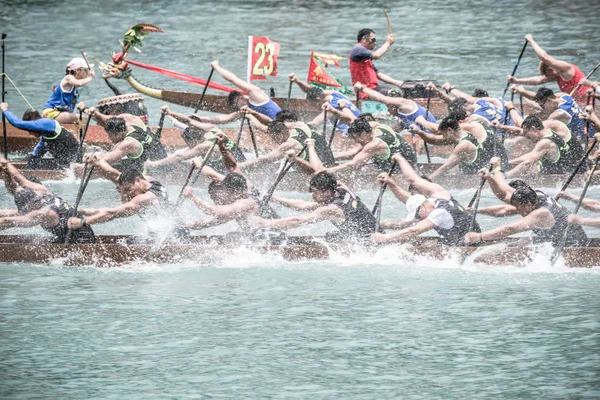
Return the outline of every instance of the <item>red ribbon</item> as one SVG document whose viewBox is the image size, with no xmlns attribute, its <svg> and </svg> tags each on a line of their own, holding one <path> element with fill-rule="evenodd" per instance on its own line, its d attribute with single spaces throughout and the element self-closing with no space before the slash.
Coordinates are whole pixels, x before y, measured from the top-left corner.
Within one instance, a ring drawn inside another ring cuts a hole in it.
<svg viewBox="0 0 600 400">
<path fill-rule="evenodd" d="M 188 75 L 178 72 L 134 61 L 127 59 L 125 62 L 151 71 L 159 73 L 166 76 L 185 81 L 202 86 L 206 86 L 206 80 Z M 246 93 L 238 89 L 231 88 L 227 86 L 217 83 L 209 82 L 209 88 L 229 93 L 236 90 L 246 94 Z"/>
</svg>

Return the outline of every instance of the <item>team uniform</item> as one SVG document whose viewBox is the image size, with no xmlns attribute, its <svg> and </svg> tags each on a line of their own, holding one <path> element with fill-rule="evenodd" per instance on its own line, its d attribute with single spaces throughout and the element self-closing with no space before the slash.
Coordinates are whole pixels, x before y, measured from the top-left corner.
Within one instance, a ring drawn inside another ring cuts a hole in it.
<svg viewBox="0 0 600 400">
<path fill-rule="evenodd" d="M 61 81 L 52 94 L 50 98 L 44 106 L 42 110 L 42 116 L 45 118 L 55 119 L 61 112 L 74 112 L 75 107 L 79 99 L 79 92 L 77 88 L 73 86 L 70 91 L 64 91 L 63 86 L 67 77 L 66 75 Z"/>
<path fill-rule="evenodd" d="M 532 240 L 534 244 L 549 242 L 556 247 L 565 237 L 565 231 L 567 228 L 565 247 L 578 247 L 587 245 L 588 239 L 586 234 L 582 226 L 575 224 L 568 224 L 569 211 L 552 198 L 542 191 L 537 190 L 538 202 L 540 206 L 549 210 L 554 217 L 555 223 L 552 227 L 548 229 L 536 228 L 532 230 Z"/>
<path fill-rule="evenodd" d="M 559 97 L 560 102 L 557 109 L 565 113 L 569 116 L 569 121 L 566 123 L 570 131 L 580 140 L 585 134 L 585 129 L 584 129 L 586 122 L 583 118 L 583 111 L 571 96 L 565 94 Z M 592 124 L 590 124 L 588 135 L 593 136 L 596 132 Z"/>
<path fill-rule="evenodd" d="M 501 115 L 502 115 L 502 119 L 499 121 L 504 125 L 511 126 L 515 126 L 515 124 L 512 117 L 510 113 L 507 113 L 506 108 L 506 101 L 502 98 L 495 98 L 497 99 L 501 102 L 502 106 L 503 107 L 499 110 Z M 522 117 L 520 110 L 516 109 L 513 111 L 517 112 L 518 115 Z"/>
<path fill-rule="evenodd" d="M 578 67 L 573 64 L 571 64 L 575 71 L 574 77 L 567 81 L 563 80 L 559 75 L 557 78 L 557 83 L 559 87 L 561 92 L 570 94 L 579 84 L 582 79 L 586 78 L 584 74 Z M 591 88 L 588 86 L 582 86 L 572 95 L 579 104 L 585 104 L 587 97 L 587 90 Z"/>
<path fill-rule="evenodd" d="M 338 92 L 334 91 L 331 95 L 331 100 L 330 98 L 329 104 L 334 108 L 339 109 L 339 102 L 343 100 L 347 108 L 351 111 L 354 116 L 358 117 L 361 113 L 361 112 L 356 105 L 352 103 L 348 97 Z M 341 122 L 338 122 L 337 128 L 343 135 L 347 135 L 348 131 L 349 125 Z"/>
<path fill-rule="evenodd" d="M 386 156 L 380 156 L 378 155 L 373 157 L 373 161 L 381 171 L 388 171 L 391 167 L 393 163 L 392 158 L 393 155 L 398 154 L 402 155 L 414 168 L 417 164 L 417 157 L 414 151 L 408 143 L 397 133 L 390 127 L 386 125 L 379 125 L 374 128 L 374 139 L 379 140 L 385 144 L 387 148 L 387 152 Z"/>
<path fill-rule="evenodd" d="M 144 171 L 144 164 L 148 159 L 149 150 L 153 145 L 153 133 L 147 128 L 145 126 L 131 125 L 131 130 L 126 134 L 125 138 L 133 139 L 141 145 L 141 151 L 135 155 L 128 155 L 113 166 L 120 171 L 132 168 L 140 171 Z"/>
<path fill-rule="evenodd" d="M 46 209 L 52 211 L 57 214 L 59 221 L 57 225 L 50 228 L 42 227 L 42 228 L 53 235 L 52 242 L 55 243 L 64 243 L 69 230 L 67 224 L 68 218 L 72 216 L 71 209 L 67 203 L 59 197 L 51 195 L 51 196 L 46 197 L 46 203 L 42 208 L 42 210 Z M 93 243 L 95 240 L 94 232 L 90 226 L 85 226 L 80 228 L 71 230 L 71 232 L 68 243 L 72 244 L 76 243 L 78 244 Z"/>
<path fill-rule="evenodd" d="M 351 50 L 349 58 L 349 63 L 352 82 L 353 86 L 356 82 L 361 82 L 366 88 L 375 89 L 379 86 L 377 74 L 378 74 L 378 70 L 375 66 L 372 60 L 372 51 L 357 43 Z M 367 94 L 361 91 L 359 94 L 359 99 L 362 100 L 368 99 Z"/>
<path fill-rule="evenodd" d="M 435 225 L 434 229 L 441 238 L 441 243 L 447 246 L 456 246 L 463 245 L 464 241 L 464 236 L 469 232 L 471 227 L 472 215 L 466 211 L 457 201 L 452 198 L 451 200 L 429 198 L 433 202 L 435 209 L 428 215 L 427 219 Z M 476 232 L 481 232 L 481 230 L 476 220 L 471 231 Z"/>
<path fill-rule="evenodd" d="M 46 143 L 47 149 L 52 155 L 57 168 L 61 169 L 69 167 L 70 163 L 75 161 L 79 144 L 78 140 L 67 130 L 56 121 L 52 119 L 45 118 L 29 121 L 24 121 L 18 118 L 10 111 L 6 110 L 4 114 L 9 122 L 17 128 L 32 132 L 41 136 Z M 28 164 L 28 168 L 35 168 L 41 157 L 32 158 Z"/>
<path fill-rule="evenodd" d="M 237 146 L 235 142 L 225 136 L 223 143 L 225 148 L 231 153 L 237 162 L 245 162 L 246 158 L 241 149 Z M 224 163 L 222 155 L 218 152 L 213 152 L 211 159 L 208 160 L 207 164 L 214 169 L 219 172 L 225 174 L 229 173 Z M 208 131 L 209 134 L 216 135 L 223 132 L 215 128 Z M 207 142 L 212 143 L 216 143 L 216 138 L 212 138 L 207 140 Z"/>
<path fill-rule="evenodd" d="M 337 242 L 346 240 L 364 242 L 370 241 L 370 235 L 375 232 L 376 224 L 376 220 L 374 216 L 366 206 L 355 193 L 341 188 L 337 188 L 335 198 L 329 203 L 339 208 L 344 213 L 344 221 L 340 223 L 332 223 L 337 227 L 338 231 L 328 233 L 326 236 L 328 241 L 335 241 Z"/>
<path fill-rule="evenodd" d="M 544 139 L 549 140 L 555 145 L 558 150 L 558 155 L 556 159 L 552 160 L 545 158 L 539 160 L 538 167 L 538 171 L 543 174 L 560 174 L 573 172 L 573 170 L 585 155 L 584 151 L 572 134 L 570 139 L 566 142 L 558 135 L 554 131 L 550 129 L 551 134 L 544 136 Z M 585 172 L 585 166 L 582 165 L 578 171 L 579 174 Z"/>
<path fill-rule="evenodd" d="M 474 175 L 482 168 L 489 167 L 489 162 L 492 157 L 500 157 L 502 168 L 504 169 L 508 168 L 508 156 L 503 144 L 494 134 L 490 127 L 483 123 L 476 122 L 484 128 L 486 132 L 486 136 L 483 142 L 480 143 L 475 136 L 468 132 L 463 131 L 463 138 L 459 142 L 467 142 L 475 147 L 476 153 L 473 160 L 467 162 L 463 161 L 459 165 L 460 172 L 466 175 Z"/>
<path fill-rule="evenodd" d="M 299 123 L 292 128 L 288 140 L 294 141 L 303 146 L 306 139 L 311 138 L 315 140 L 315 150 L 321 161 L 325 167 L 329 167 L 335 165 L 335 158 L 331 149 L 328 145 L 324 136 L 318 133 L 308 125 L 303 123 Z M 300 156 L 305 160 L 309 160 L 308 151 L 306 151 Z"/>
<path fill-rule="evenodd" d="M 435 117 L 430 113 L 428 113 L 426 109 L 415 102 L 412 102 L 416 108 L 415 111 L 408 114 L 405 114 L 398 112 L 397 115 L 402 130 L 407 130 L 411 124 L 416 124 L 417 117 L 422 116 L 428 121 L 433 123 L 437 123 Z M 424 129 L 425 132 L 430 133 L 432 132 L 427 129 Z"/>
<path fill-rule="evenodd" d="M 277 114 L 282 110 L 273 100 L 269 99 L 269 100 L 261 104 L 254 104 L 249 101 L 248 105 L 250 109 L 260 113 L 272 119 L 274 119 Z"/>
<path fill-rule="evenodd" d="M 490 122 L 495 121 L 502 123 L 504 115 L 500 109 L 491 103 L 484 99 L 479 99 L 474 102 L 475 109 L 472 113 L 472 115 L 476 115 L 481 117 L 485 119 Z"/>
</svg>

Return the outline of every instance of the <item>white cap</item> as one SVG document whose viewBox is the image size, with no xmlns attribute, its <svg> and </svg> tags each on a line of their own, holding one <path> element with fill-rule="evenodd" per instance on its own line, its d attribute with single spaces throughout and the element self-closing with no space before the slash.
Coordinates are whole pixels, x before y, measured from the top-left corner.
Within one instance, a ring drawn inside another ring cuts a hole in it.
<svg viewBox="0 0 600 400">
<path fill-rule="evenodd" d="M 408 198 L 406 203 L 406 207 L 408 212 L 407 218 L 406 216 L 406 221 L 409 222 L 415 219 L 418 208 L 428 199 L 424 195 L 420 194 L 416 194 Z"/>
<path fill-rule="evenodd" d="M 69 62 L 67 66 L 70 70 L 75 71 L 80 68 L 88 68 L 88 66 L 85 60 L 86 59 L 84 59 L 80 57 L 75 57 L 77 58 L 74 58 Z M 90 64 L 90 67 L 93 67 L 93 64 Z"/>
</svg>

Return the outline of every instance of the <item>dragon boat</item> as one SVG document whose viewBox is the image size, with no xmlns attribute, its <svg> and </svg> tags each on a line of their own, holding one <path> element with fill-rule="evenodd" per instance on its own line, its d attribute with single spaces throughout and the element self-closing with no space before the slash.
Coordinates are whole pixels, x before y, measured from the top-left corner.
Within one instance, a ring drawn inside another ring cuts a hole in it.
<svg viewBox="0 0 600 400">
<path fill-rule="evenodd" d="M 67 265 L 89 265 L 101 267 L 108 267 L 143 262 L 169 264 L 189 261 L 200 264 L 211 264 L 223 262 L 235 256 L 236 252 L 250 251 L 269 256 L 280 257 L 288 261 L 317 260 L 326 260 L 333 256 L 348 257 L 394 251 L 394 258 L 411 262 L 423 262 L 423 257 L 434 260 L 453 260 L 458 263 L 462 258 L 464 247 L 449 248 L 442 246 L 437 237 L 420 237 L 408 244 L 398 245 L 372 245 L 367 247 L 347 246 L 328 242 L 322 237 L 298 236 L 280 237 L 275 240 L 266 240 L 240 241 L 240 235 L 234 233 L 227 235 L 201 236 L 192 236 L 187 244 L 166 244 L 157 248 L 153 243 L 136 242 L 134 237 L 119 235 L 99 235 L 95 244 L 75 244 L 69 245 L 50 243 L 48 236 L 30 235 L 0 235 L 0 263 L 31 263 L 36 264 L 59 263 Z M 467 248 L 467 261 L 494 266 L 526 266 L 532 262 L 543 263 L 544 257 L 549 259 L 549 255 L 536 252 L 530 248 L 518 244 L 518 239 L 509 239 L 501 243 L 484 246 Z M 562 255 L 565 266 L 573 268 L 587 268 L 600 266 L 600 239 L 591 239 L 588 247 L 565 248 Z"/>
</svg>

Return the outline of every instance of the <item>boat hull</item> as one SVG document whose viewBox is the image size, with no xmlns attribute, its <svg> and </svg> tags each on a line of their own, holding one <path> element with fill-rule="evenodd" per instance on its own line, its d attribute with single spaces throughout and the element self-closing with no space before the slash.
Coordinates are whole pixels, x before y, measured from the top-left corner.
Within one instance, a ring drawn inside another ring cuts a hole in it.
<svg viewBox="0 0 600 400">
<path fill-rule="evenodd" d="M 110 267 L 130 263 L 144 262 L 173 264 L 189 261 L 202 264 L 220 263 L 229 257 L 235 257 L 235 251 L 240 249 L 240 234 L 213 236 L 193 236 L 189 244 L 168 244 L 157 248 L 149 244 L 127 244 L 131 237 L 115 235 L 99 236 L 97 244 L 70 245 L 48 243 L 47 237 L 30 235 L 0 235 L 0 263 L 31 263 L 36 264 L 59 263 L 67 265 L 91 265 L 101 267 Z M 282 243 L 250 243 L 246 241 L 249 250 L 264 254 L 277 255 L 288 261 L 315 260 L 329 259 L 332 254 L 345 256 L 362 255 L 366 252 L 375 254 L 379 251 L 393 249 L 398 250 L 398 263 L 418 262 L 420 258 L 425 257 L 437 260 L 453 260 L 460 262 L 464 248 L 449 248 L 441 246 L 437 238 L 418 237 L 412 244 L 398 245 L 374 245 L 366 248 L 353 246 L 351 250 L 346 246 L 326 243 L 323 239 L 303 236 L 290 236 Z M 525 265 L 531 262 L 535 255 L 530 248 L 518 245 L 516 240 L 508 240 L 501 250 L 490 252 L 477 247 L 468 247 L 468 261 L 491 265 Z M 573 268 L 586 268 L 600 266 L 600 240 L 594 239 L 590 243 L 591 247 L 565 248 L 563 254 L 564 265 Z"/>
</svg>

